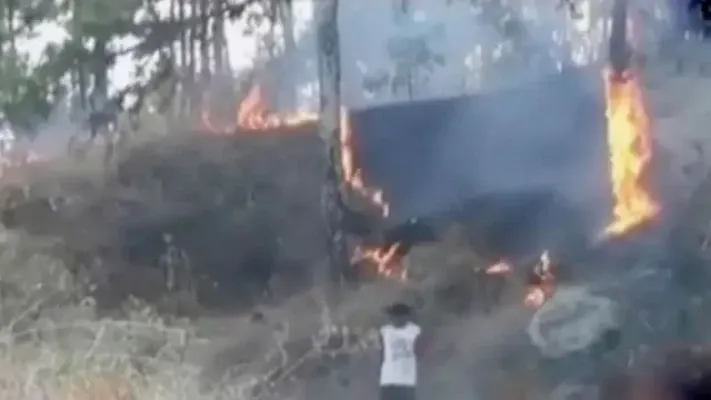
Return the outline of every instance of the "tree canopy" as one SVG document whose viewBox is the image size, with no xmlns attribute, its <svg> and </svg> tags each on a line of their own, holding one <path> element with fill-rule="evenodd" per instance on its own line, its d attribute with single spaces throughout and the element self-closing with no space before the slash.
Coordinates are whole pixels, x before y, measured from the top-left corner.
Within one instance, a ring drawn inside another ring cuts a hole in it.
<svg viewBox="0 0 711 400">
<path fill-rule="evenodd" d="M 138 109 L 145 96 L 175 76 L 186 82 L 202 79 L 224 67 L 224 35 L 222 27 L 227 20 L 241 17 L 250 4 L 263 2 L 273 8 L 270 0 L 59 0 L 8 0 L 0 3 L 0 111 L 2 118 L 17 128 L 29 130 L 46 118 L 58 102 L 69 101 L 73 110 L 94 110 L 111 104 Z M 130 57 L 134 62 L 133 71 L 126 73 L 132 77 L 121 87 L 113 87 L 109 79 L 109 72 L 121 57 Z M 211 65 L 200 67 L 198 59 L 209 60 Z M 133 101 L 126 102 L 126 95 L 132 95 Z"/>
<path fill-rule="evenodd" d="M 293 24 L 292 0 L 6 0 L 0 3 L 0 119 L 10 123 L 16 131 L 30 132 L 64 101 L 74 121 L 86 121 L 86 114 L 114 107 L 133 113 L 139 112 L 152 93 L 161 92 L 159 105 L 172 105 L 180 114 L 196 109 L 203 101 L 201 92 L 213 76 L 230 73 L 224 25 L 240 18 L 253 25 L 265 22 L 273 27 L 279 22 L 285 27 Z M 398 73 L 388 80 L 393 89 L 411 91 L 415 72 L 418 80 L 426 80 L 429 73 L 443 65 L 446 55 L 434 51 L 428 44 L 428 37 L 416 38 L 391 38 L 387 48 Z M 128 58 L 131 71 L 122 71 L 122 82 L 113 82 L 110 73 L 119 62 Z M 506 14 L 506 7 L 498 1 L 486 1 L 487 14 Z M 369 77 L 364 84 L 374 90 L 383 86 L 384 80 Z M 287 47 L 294 42 L 293 32 L 284 32 L 283 39 Z M 575 0 L 561 0 L 560 7 L 564 5 L 574 11 Z"/>
</svg>

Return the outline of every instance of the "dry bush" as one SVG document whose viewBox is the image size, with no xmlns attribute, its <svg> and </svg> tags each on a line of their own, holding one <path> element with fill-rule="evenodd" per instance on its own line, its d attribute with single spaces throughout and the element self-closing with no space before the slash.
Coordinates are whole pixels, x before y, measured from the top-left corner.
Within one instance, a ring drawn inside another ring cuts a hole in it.
<svg viewBox="0 0 711 400">
<path fill-rule="evenodd" d="M 209 400 L 270 399 L 283 398 L 281 392 L 299 376 L 340 357 L 360 353 L 374 344 L 373 330 L 354 332 L 344 325 L 336 324 L 326 309 L 319 320 L 304 334 L 283 321 L 270 338 L 264 338 L 267 350 L 265 354 L 247 359 L 244 363 L 231 365 L 222 380 L 206 380 L 202 364 L 190 358 L 191 352 L 209 344 L 197 334 L 195 326 L 186 320 L 162 318 L 149 303 L 131 297 L 123 303 L 119 314 L 114 320 L 97 316 L 95 299 L 78 295 L 81 285 L 56 256 L 57 240 L 42 240 L 24 233 L 4 231 L 0 243 L 0 287 L 2 324 L 0 330 L 0 399 L 19 399 L 82 400 L 99 399 L 114 400 L 171 399 Z"/>
</svg>

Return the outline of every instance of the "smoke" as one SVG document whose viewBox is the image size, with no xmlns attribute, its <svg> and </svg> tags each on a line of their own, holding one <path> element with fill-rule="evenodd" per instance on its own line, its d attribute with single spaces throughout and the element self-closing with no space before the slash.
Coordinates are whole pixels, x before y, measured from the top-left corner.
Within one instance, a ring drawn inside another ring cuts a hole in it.
<svg viewBox="0 0 711 400">
<path fill-rule="evenodd" d="M 572 17 L 567 9 L 557 10 L 549 4 L 532 5 L 528 2 L 520 7 L 478 8 L 460 3 L 427 11 L 425 20 L 432 26 L 438 21 L 446 21 L 441 37 L 431 45 L 446 56 L 445 65 L 433 71 L 428 86 L 442 90 L 423 99 L 429 101 L 360 112 L 353 119 L 368 182 L 384 188 L 396 220 L 443 211 L 469 199 L 493 194 L 510 195 L 548 191 L 560 197 L 582 211 L 591 222 L 590 233 L 596 232 L 607 223 L 610 213 L 610 193 L 602 73 L 606 26 L 607 11 L 604 5 L 580 2 L 582 16 Z M 461 88 L 462 76 L 471 73 L 464 68 L 467 54 L 476 48 L 480 58 L 478 88 Z M 364 54 L 362 46 L 348 52 Z M 389 29 L 397 32 L 397 24 L 389 23 Z M 347 80 L 355 75 L 343 73 Z M 371 60 L 377 59 L 374 49 Z"/>
<path fill-rule="evenodd" d="M 57 103 L 45 121 L 34 129 L 34 138 L 30 146 L 33 151 L 45 158 L 54 159 L 66 155 L 69 143 L 72 138 L 81 135 L 85 130 L 82 126 L 82 124 L 71 118 L 72 114 L 71 105 L 67 98 Z"/>
</svg>

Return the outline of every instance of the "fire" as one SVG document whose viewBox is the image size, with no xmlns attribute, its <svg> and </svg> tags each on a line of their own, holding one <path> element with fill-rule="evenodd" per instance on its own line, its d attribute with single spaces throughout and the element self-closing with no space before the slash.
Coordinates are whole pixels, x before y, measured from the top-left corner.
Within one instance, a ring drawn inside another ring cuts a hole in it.
<svg viewBox="0 0 711 400">
<path fill-rule="evenodd" d="M 524 299 L 524 304 L 529 307 L 537 309 L 543 306 L 555 293 L 556 282 L 556 278 L 553 272 L 553 265 L 548 251 L 544 251 L 541 256 L 533 271 L 533 275 L 528 285 Z"/>
<path fill-rule="evenodd" d="M 377 208 L 383 218 L 388 218 L 390 211 L 390 207 L 381 189 L 371 187 L 365 184 L 362 169 L 358 166 L 355 140 L 346 109 L 341 109 L 340 128 L 341 159 L 342 161 L 343 181 L 351 190 L 364 198 Z M 366 260 L 366 265 L 373 265 L 378 275 L 403 281 L 407 281 L 407 270 L 403 264 L 403 259 L 398 253 L 402 243 L 395 243 L 389 246 L 379 247 L 369 247 L 361 245 L 356 246 L 351 262 L 352 266 Z"/>
<path fill-rule="evenodd" d="M 250 90 L 247 95 L 237 108 L 236 126 L 243 130 L 254 131 L 262 131 L 282 128 L 295 127 L 318 121 L 318 114 L 306 112 L 296 112 L 284 114 L 273 113 L 269 111 L 261 86 L 255 85 Z M 351 189 L 369 200 L 381 211 L 382 216 L 387 217 L 389 213 L 389 207 L 386 201 L 382 190 L 370 188 L 364 183 L 362 169 L 357 166 L 357 160 L 354 136 L 349 121 L 347 109 L 341 108 L 340 124 L 341 132 L 340 143 L 342 158 L 343 181 Z M 218 128 L 213 121 L 209 110 L 203 110 L 202 115 L 203 126 L 212 133 L 231 132 L 229 127 Z"/>
<path fill-rule="evenodd" d="M 606 235 L 620 235 L 653 218 L 659 213 L 660 207 L 643 185 L 643 178 L 650 165 L 653 152 L 650 136 L 650 123 L 644 100 L 640 82 L 637 74 L 628 69 L 621 76 L 608 69 L 605 74 L 607 133 L 610 159 L 613 200 L 613 220 L 604 231 Z"/>
<path fill-rule="evenodd" d="M 366 260 L 369 265 L 374 266 L 377 274 L 384 277 L 395 279 L 401 281 L 407 281 L 407 270 L 403 265 L 403 261 L 398 252 L 401 246 L 399 242 L 386 247 L 374 247 L 358 246 L 355 250 L 350 262 L 354 265 Z"/>
<path fill-rule="evenodd" d="M 270 111 L 261 86 L 255 85 L 250 90 L 247 95 L 237 108 L 236 126 L 217 127 L 209 111 L 205 109 L 202 113 L 202 121 L 204 129 L 214 134 L 229 134 L 239 129 L 252 132 L 294 127 L 318 121 L 318 113 L 296 112 L 284 114 L 274 113 Z M 382 217 L 389 216 L 390 209 L 382 190 L 370 187 L 365 183 L 362 170 L 357 164 L 356 146 L 353 131 L 350 124 L 347 110 L 342 107 L 340 119 L 340 146 L 342 162 L 343 179 L 344 183 L 350 190 L 366 199 L 377 208 Z M 355 263 L 365 261 L 375 266 L 379 275 L 404 279 L 404 269 L 399 266 L 401 262 L 400 257 L 396 254 L 401 244 L 397 243 L 384 248 L 357 246 L 350 262 Z"/>
<path fill-rule="evenodd" d="M 532 273 L 526 283 L 525 292 L 523 302 L 525 306 L 535 309 L 542 307 L 555 293 L 556 287 L 556 278 L 554 272 L 554 266 L 548 251 L 546 250 L 540 256 L 533 269 Z M 492 276 L 509 276 L 513 271 L 513 267 L 509 262 L 501 260 L 485 269 L 486 274 Z"/>
<path fill-rule="evenodd" d="M 488 275 L 505 275 L 509 274 L 512 270 L 511 266 L 508 262 L 504 261 L 500 261 L 488 267 L 484 272 Z"/>
<path fill-rule="evenodd" d="M 356 165 L 357 156 L 355 152 L 356 147 L 354 138 L 346 109 L 341 109 L 341 125 L 340 129 L 341 137 L 341 152 L 343 176 L 344 181 L 351 189 L 370 201 L 375 206 L 380 210 L 382 217 L 388 217 L 390 212 L 390 208 L 381 189 L 368 187 L 364 182 L 362 169 Z"/>
<path fill-rule="evenodd" d="M 269 130 L 280 128 L 296 127 L 304 124 L 316 122 L 319 114 L 302 111 L 292 112 L 284 114 L 275 113 L 271 113 L 264 97 L 263 91 L 260 85 L 254 85 L 249 91 L 237 108 L 236 121 L 236 125 L 224 127 L 217 127 L 208 108 L 203 110 L 201 115 L 203 127 L 209 132 L 215 134 L 228 134 L 238 128 L 244 130 L 254 131 Z"/>
<path fill-rule="evenodd" d="M 250 130 L 265 130 L 286 127 L 293 127 L 317 121 L 319 116 L 315 113 L 303 112 L 299 111 L 285 114 L 276 114 L 270 113 L 266 104 L 261 86 L 255 84 L 240 105 L 237 111 L 237 124 L 240 128 Z"/>
</svg>

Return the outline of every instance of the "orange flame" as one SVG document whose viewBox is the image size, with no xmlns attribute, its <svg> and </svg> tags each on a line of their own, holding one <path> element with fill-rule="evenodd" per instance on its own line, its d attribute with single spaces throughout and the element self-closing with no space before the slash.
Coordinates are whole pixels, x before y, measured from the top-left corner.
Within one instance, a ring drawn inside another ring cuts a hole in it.
<svg viewBox="0 0 711 400">
<path fill-rule="evenodd" d="M 318 114 L 299 111 L 280 115 L 278 114 L 270 114 L 266 104 L 261 86 L 255 84 L 240 105 L 237 111 L 237 124 L 241 129 L 256 130 L 265 130 L 286 127 L 293 127 L 318 121 Z"/>
<path fill-rule="evenodd" d="M 636 74 L 628 70 L 622 77 L 609 70 L 605 74 L 607 133 L 610 159 L 613 200 L 613 220 L 604 231 L 606 235 L 620 235 L 657 216 L 661 208 L 642 184 L 643 178 L 650 165 L 653 152 L 650 136 L 650 123 L 639 80 Z"/>
<path fill-rule="evenodd" d="M 208 109 L 203 110 L 201 117 L 203 126 L 207 131 L 213 134 L 230 134 L 238 129 L 245 131 L 263 131 L 281 128 L 297 127 L 306 124 L 318 121 L 318 113 L 296 112 L 284 114 L 271 113 L 260 85 L 255 85 L 250 90 L 247 95 L 237 108 L 236 126 L 217 127 Z M 370 187 L 365 183 L 362 170 L 357 163 L 356 144 L 346 109 L 342 108 L 340 118 L 340 145 L 344 183 L 351 190 L 369 201 L 376 206 L 383 217 L 388 217 L 390 210 L 382 190 Z M 365 261 L 375 266 L 378 274 L 384 276 L 393 278 L 404 279 L 405 272 L 396 253 L 401 244 L 397 243 L 386 248 L 367 248 L 359 245 L 355 248 L 351 263 L 358 263 Z"/>
<path fill-rule="evenodd" d="M 341 152 L 343 176 L 344 182 L 354 191 L 370 201 L 374 205 L 378 207 L 383 217 L 388 217 L 390 210 L 389 204 L 385 201 L 383 191 L 380 189 L 368 187 L 364 181 L 361 168 L 357 166 L 357 155 L 355 151 L 356 147 L 353 133 L 350 124 L 348 113 L 342 108 L 341 115 L 341 125 L 340 129 L 341 137 Z"/>
<path fill-rule="evenodd" d="M 512 270 L 511 266 L 508 262 L 504 261 L 500 261 L 488 267 L 484 272 L 488 275 L 505 275 L 509 274 Z"/>
<path fill-rule="evenodd" d="M 531 275 L 526 283 L 523 302 L 525 306 L 535 309 L 542 307 L 555 293 L 556 287 L 556 278 L 554 274 L 553 267 L 549 252 L 546 250 L 540 256 L 538 261 L 534 267 Z M 508 262 L 503 260 L 491 265 L 484 270 L 485 274 L 492 276 L 509 276 L 513 271 L 513 266 Z"/>
<path fill-rule="evenodd" d="M 400 243 L 396 243 L 388 247 L 370 247 L 360 246 L 356 247 L 351 262 L 354 266 L 363 261 L 368 261 L 367 265 L 371 265 L 375 267 L 375 272 L 381 276 L 394 279 L 401 281 L 408 281 L 407 270 L 404 266 L 402 258 L 397 253 L 401 245 Z"/>
<path fill-rule="evenodd" d="M 206 108 L 202 110 L 201 117 L 203 127 L 209 132 L 213 134 L 229 134 L 238 128 L 243 130 L 254 131 L 270 130 L 280 128 L 296 127 L 306 124 L 318 121 L 318 114 L 309 112 L 301 111 L 292 112 L 281 114 L 271 112 L 264 97 L 263 91 L 260 85 L 254 85 L 249 91 L 237 108 L 236 120 L 236 124 L 220 127 L 215 123 L 209 109 Z"/>
<path fill-rule="evenodd" d="M 528 285 L 524 299 L 524 304 L 528 307 L 536 309 L 541 307 L 555 294 L 556 282 L 556 278 L 553 272 L 553 265 L 548 251 L 544 251 L 541 255 L 539 261 L 534 269 L 534 275 L 532 280 Z"/>
</svg>

